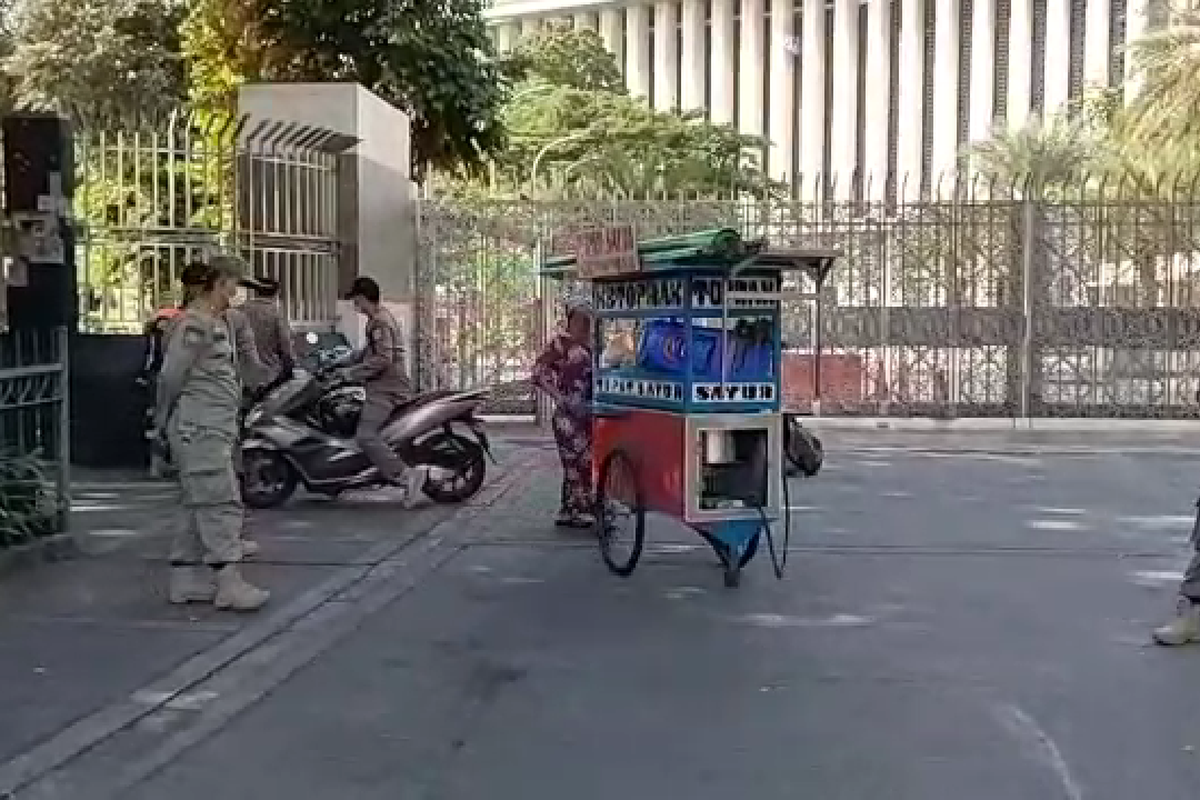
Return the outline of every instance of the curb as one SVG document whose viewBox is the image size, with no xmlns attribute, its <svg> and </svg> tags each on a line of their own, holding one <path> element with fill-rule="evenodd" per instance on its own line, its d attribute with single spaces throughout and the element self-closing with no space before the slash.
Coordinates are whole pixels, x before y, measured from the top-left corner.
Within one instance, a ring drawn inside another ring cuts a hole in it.
<svg viewBox="0 0 1200 800">
<path fill-rule="evenodd" d="M 33 541 L 16 545 L 0 550 L 0 576 L 48 562 L 69 560 L 79 555 L 81 551 L 78 543 L 72 534 L 62 533 L 37 538 Z"/>
<path fill-rule="evenodd" d="M 969 418 L 943 419 L 924 417 L 901 418 L 881 417 L 815 417 L 798 415 L 802 424 L 815 430 L 874 431 L 882 430 L 899 432 L 956 433 L 1041 432 L 1047 433 L 1108 434 L 1126 433 L 1149 434 L 1200 434 L 1200 420 L 1111 419 L 1099 418 Z"/>
<path fill-rule="evenodd" d="M 135 726 L 140 721 L 160 711 L 196 686 L 238 669 L 241 661 L 253 662 L 253 653 L 269 646 L 270 641 L 297 631 L 311 633 L 314 623 L 325 625 L 332 621 L 327 610 L 353 610 L 373 600 L 369 589 L 396 575 L 396 561 L 408 550 L 422 551 L 417 557 L 442 550 L 451 539 L 461 537 L 473 519 L 510 491 L 524 473 L 522 468 L 531 456 L 519 454 L 471 501 L 441 523 L 403 542 L 383 542 L 367 552 L 358 564 L 342 569 L 271 615 L 253 623 L 205 651 L 196 654 L 167 674 L 129 693 L 126 697 L 87 715 L 32 748 L 0 765 L 0 798 L 6 798 L 28 788 L 109 739 Z M 125 789 L 167 764 L 155 755 L 169 749 L 173 757 L 212 732 L 191 739 L 189 728 L 169 738 L 138 762 L 142 767 L 140 776 L 127 775 L 120 782 Z M 271 685 L 277 685 L 356 628 L 357 624 L 348 627 L 330 626 L 339 636 L 322 636 L 320 648 L 307 648 L 307 657 Z M 239 711 L 266 692 L 243 698 Z M 456 552 L 457 548 L 424 574 L 428 574 Z M 180 737 L 189 739 L 183 747 L 179 746 Z"/>
</svg>

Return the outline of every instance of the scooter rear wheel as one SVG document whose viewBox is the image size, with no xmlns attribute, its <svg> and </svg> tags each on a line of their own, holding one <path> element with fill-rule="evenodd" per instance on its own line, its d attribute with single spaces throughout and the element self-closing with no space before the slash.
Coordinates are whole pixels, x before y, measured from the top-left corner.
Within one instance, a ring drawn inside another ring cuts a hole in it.
<svg viewBox="0 0 1200 800">
<path fill-rule="evenodd" d="M 486 476 L 486 458 L 483 449 L 477 444 L 464 436 L 448 433 L 440 433 L 433 437 L 425 447 L 443 457 L 455 462 L 455 468 L 434 467 L 423 488 L 424 493 L 435 502 L 441 504 L 453 504 L 465 502 L 480 491 Z"/>
</svg>

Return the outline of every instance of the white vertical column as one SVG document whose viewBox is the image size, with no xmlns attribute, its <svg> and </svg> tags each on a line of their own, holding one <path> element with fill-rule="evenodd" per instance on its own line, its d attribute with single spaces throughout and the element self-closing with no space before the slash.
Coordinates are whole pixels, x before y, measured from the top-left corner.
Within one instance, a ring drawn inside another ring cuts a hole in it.
<svg viewBox="0 0 1200 800">
<path fill-rule="evenodd" d="M 801 73 L 800 148 L 800 176 L 802 197 L 807 200 L 819 200 L 824 180 L 826 53 L 826 12 L 824 0 L 807 0 L 803 5 L 801 58 L 803 65 Z"/>
<path fill-rule="evenodd" d="M 868 200 L 882 200 L 886 191 L 889 162 L 889 122 L 891 58 L 891 0 L 875 0 L 868 7 L 866 47 L 865 103 L 863 185 Z"/>
<path fill-rule="evenodd" d="M 502 22 L 497 27 L 497 51 L 500 53 L 507 53 L 513 49 L 520 33 L 518 25 L 508 22 Z"/>
<path fill-rule="evenodd" d="M 650 92 L 650 48 L 649 7 L 643 4 L 635 3 L 626 8 L 626 83 L 631 95 L 635 97 L 649 98 Z"/>
<path fill-rule="evenodd" d="M 735 101 L 734 82 L 736 75 L 735 48 L 734 0 L 711 0 L 711 38 L 710 79 L 711 93 L 710 105 L 712 121 L 719 124 L 732 124 L 734 120 L 734 105 Z"/>
<path fill-rule="evenodd" d="M 601 36 L 607 49 L 614 55 L 619 66 L 624 64 L 623 8 L 605 7 L 600 13 L 599 27 Z"/>
<path fill-rule="evenodd" d="M 1104 88 L 1108 87 L 1110 79 L 1111 0 L 1088 0 L 1086 9 L 1085 28 L 1085 62 L 1084 81 L 1086 85 Z"/>
<path fill-rule="evenodd" d="M 741 0 L 738 117 L 740 131 L 748 135 L 764 136 L 763 111 L 765 50 L 765 0 Z"/>
<path fill-rule="evenodd" d="M 897 172 L 898 190 L 908 197 L 913 197 L 921 185 L 923 156 L 924 60 L 924 0 L 901 0 L 901 15 L 898 105 L 898 163 Z"/>
<path fill-rule="evenodd" d="M 705 102 L 706 74 L 705 51 L 705 0 L 683 0 L 681 15 L 682 34 L 681 73 L 681 106 L 685 111 L 703 109 Z"/>
<path fill-rule="evenodd" d="M 539 17 L 531 17 L 520 17 L 519 24 L 519 29 L 521 38 L 525 38 L 533 35 L 540 31 L 543 20 Z"/>
<path fill-rule="evenodd" d="M 1137 73 L 1135 61 L 1130 50 L 1132 45 L 1144 37 L 1149 26 L 1149 21 L 1148 17 L 1150 0 L 1128 0 L 1126 10 L 1125 40 L 1126 50 L 1124 68 L 1126 77 L 1125 92 L 1125 99 L 1127 103 L 1139 93 L 1141 81 Z"/>
<path fill-rule="evenodd" d="M 1071 42 L 1071 3 L 1066 1 L 1058 3 L 1046 3 L 1046 30 L 1044 54 L 1043 88 L 1043 117 L 1049 119 L 1065 110 L 1069 96 Z"/>
<path fill-rule="evenodd" d="M 793 181 L 794 163 L 794 75 L 796 58 L 787 45 L 794 34 L 794 0 L 771 0 L 770 77 L 771 84 L 769 114 L 769 135 L 772 145 L 768 155 L 768 174 L 771 179 Z"/>
<path fill-rule="evenodd" d="M 1010 130 L 1025 128 L 1031 109 L 1032 54 L 1032 8 L 1033 0 L 1012 0 L 1010 14 L 1009 43 L 1009 70 L 1007 92 L 1007 124 Z"/>
<path fill-rule="evenodd" d="M 857 160 L 857 114 L 859 19 L 859 0 L 835 0 L 833 38 L 833 102 L 831 112 L 831 174 L 837 195 L 842 198 L 848 198 L 852 191 Z"/>
<path fill-rule="evenodd" d="M 679 104 L 678 58 L 678 16 L 676 3 L 671 0 L 657 3 L 654 12 L 654 95 L 655 107 L 660 110 L 669 110 L 677 108 Z"/>
<path fill-rule="evenodd" d="M 959 67 L 959 55 L 960 5 L 958 0 L 936 0 L 935 48 L 933 70 L 934 92 L 933 97 L 931 178 L 934 186 L 940 180 L 952 180 L 957 161 L 958 147 Z"/>
<path fill-rule="evenodd" d="M 995 62 L 995 29 L 996 7 L 995 0 L 974 0 L 973 9 L 970 72 L 970 100 L 968 138 L 971 142 L 985 141 L 991 137 L 993 125 Z"/>
</svg>

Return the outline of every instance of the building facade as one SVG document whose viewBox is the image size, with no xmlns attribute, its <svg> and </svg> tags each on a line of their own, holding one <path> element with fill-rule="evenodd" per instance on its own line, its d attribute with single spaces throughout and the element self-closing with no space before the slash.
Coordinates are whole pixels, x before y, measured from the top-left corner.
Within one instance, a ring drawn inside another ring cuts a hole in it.
<svg viewBox="0 0 1200 800">
<path fill-rule="evenodd" d="M 816 191 L 882 193 L 888 184 L 908 194 L 963 173 L 963 145 L 988 138 L 996 126 L 1023 127 L 1033 117 L 1046 118 L 1066 111 L 1092 87 L 1132 89 L 1125 47 L 1157 22 L 1154 0 L 657 0 L 495 0 L 489 14 L 499 49 L 505 50 L 549 21 L 597 30 L 622 66 L 628 90 L 659 108 L 703 109 L 714 122 L 736 125 L 741 131 L 770 140 L 765 164 L 770 177 L 793 183 L 802 194 Z"/>
</svg>

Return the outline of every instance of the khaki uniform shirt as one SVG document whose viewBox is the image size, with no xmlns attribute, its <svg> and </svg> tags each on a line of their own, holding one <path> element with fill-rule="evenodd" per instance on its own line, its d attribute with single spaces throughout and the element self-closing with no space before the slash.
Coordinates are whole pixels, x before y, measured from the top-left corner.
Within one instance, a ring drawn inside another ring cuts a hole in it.
<svg viewBox="0 0 1200 800">
<path fill-rule="evenodd" d="M 291 328 L 274 299 L 254 298 L 247 301 L 238 309 L 246 320 L 252 332 L 259 362 L 263 365 L 272 380 L 279 376 L 285 368 L 293 368 L 295 361 Z"/>
<path fill-rule="evenodd" d="M 356 364 L 347 370 L 349 378 L 363 381 L 368 394 L 382 394 L 407 395 L 412 391 L 407 373 L 404 346 L 399 324 L 388 310 L 381 308 L 376 316 L 368 320 L 366 328 L 366 346 L 359 355 Z"/>
<path fill-rule="evenodd" d="M 202 311 L 189 309 L 173 324 L 168 336 L 162 369 L 158 382 L 157 425 L 161 430 L 169 423 L 208 428 L 236 435 L 241 397 L 241 382 L 238 372 L 236 347 L 230 322 L 222 316 L 213 316 Z"/>
</svg>

